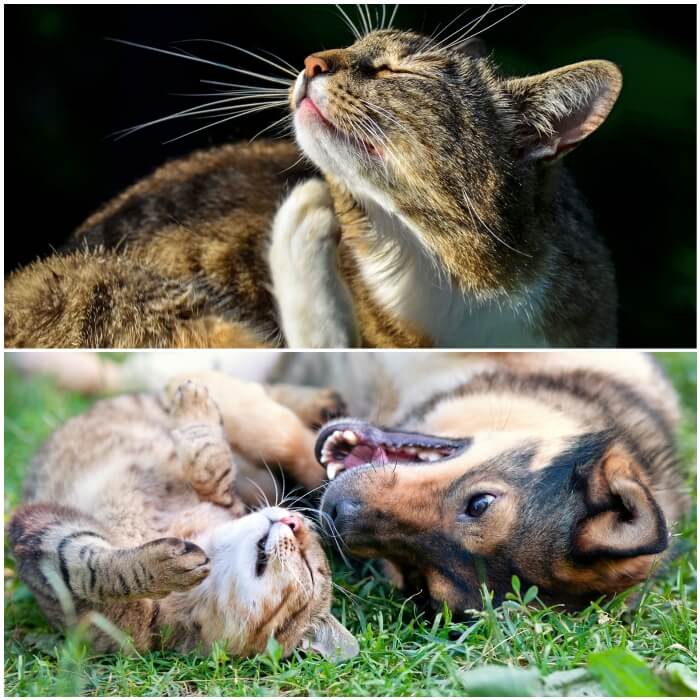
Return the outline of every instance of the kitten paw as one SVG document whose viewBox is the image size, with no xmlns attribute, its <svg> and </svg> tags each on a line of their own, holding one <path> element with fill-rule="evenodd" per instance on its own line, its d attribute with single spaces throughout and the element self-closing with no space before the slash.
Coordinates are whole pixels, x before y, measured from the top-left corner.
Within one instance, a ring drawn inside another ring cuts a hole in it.
<svg viewBox="0 0 700 700">
<path fill-rule="evenodd" d="M 210 559 L 198 545 L 188 541 L 170 537 L 156 540 L 146 543 L 140 548 L 146 557 L 144 564 L 152 586 L 149 595 L 153 597 L 163 597 L 172 592 L 186 591 L 197 585 L 210 574 Z"/>
<path fill-rule="evenodd" d="M 207 388 L 192 381 L 188 381 L 175 389 L 171 396 L 169 408 L 172 416 L 178 424 L 208 423 L 222 426 L 222 416 L 216 403 L 210 398 Z"/>
</svg>

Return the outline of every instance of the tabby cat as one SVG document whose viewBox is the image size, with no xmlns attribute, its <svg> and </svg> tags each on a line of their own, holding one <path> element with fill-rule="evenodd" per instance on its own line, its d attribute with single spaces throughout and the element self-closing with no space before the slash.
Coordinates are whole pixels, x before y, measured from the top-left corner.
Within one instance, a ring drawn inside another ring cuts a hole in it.
<svg viewBox="0 0 700 700">
<path fill-rule="evenodd" d="M 297 647 L 311 648 L 337 660 L 357 654 L 357 641 L 331 614 L 331 573 L 318 537 L 304 516 L 280 507 L 268 507 L 246 515 L 235 489 L 236 463 L 223 429 L 221 412 L 204 387 L 188 382 L 163 397 L 136 394 L 100 401 L 88 412 L 69 421 L 53 435 L 35 459 L 26 484 L 26 500 L 9 525 L 11 547 L 21 579 L 29 586 L 49 620 L 61 629 L 94 610 L 130 635 L 137 649 L 207 650 L 215 640 L 223 642 L 233 655 L 250 655 L 264 650 L 270 637 L 275 637 L 288 655 Z M 113 650 L 119 642 L 103 627 L 90 627 L 96 651 Z M 269 457 L 260 443 L 248 446 L 250 458 Z"/>
<path fill-rule="evenodd" d="M 439 39 L 385 27 L 360 35 L 350 47 L 310 54 L 303 69 L 280 94 L 288 96 L 298 146 L 284 140 L 222 146 L 167 164 L 114 199 L 78 228 L 66 249 L 14 273 L 5 285 L 5 336 L 8 347 L 243 347 L 269 345 L 300 347 L 414 347 L 613 346 L 616 341 L 616 292 L 612 264 L 590 214 L 560 159 L 599 127 L 613 107 L 623 83 L 619 69 L 609 62 L 594 59 L 526 78 L 505 78 L 468 36 Z M 234 114 L 240 95 L 233 90 L 229 113 Z"/>
</svg>

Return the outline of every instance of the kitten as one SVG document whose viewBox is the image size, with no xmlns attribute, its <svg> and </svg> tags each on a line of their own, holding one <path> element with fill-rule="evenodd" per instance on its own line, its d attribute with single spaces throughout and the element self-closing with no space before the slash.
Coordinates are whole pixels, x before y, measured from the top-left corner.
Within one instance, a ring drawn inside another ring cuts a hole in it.
<svg viewBox="0 0 700 700">
<path fill-rule="evenodd" d="M 296 138 L 302 152 L 324 175 L 314 179 L 293 145 L 283 142 L 225 146 L 168 164 L 112 201 L 79 228 L 67 250 L 15 273 L 5 285 L 7 346 L 114 347 L 224 347 L 281 344 L 297 347 L 394 347 L 613 346 L 616 341 L 616 294 L 612 264 L 590 213 L 560 160 L 602 124 L 617 99 L 623 81 L 619 69 L 607 61 L 586 61 L 528 78 L 504 78 L 479 47 L 464 41 L 439 41 L 410 31 L 380 30 L 361 36 L 348 48 L 312 54 L 288 91 Z"/>
<path fill-rule="evenodd" d="M 243 505 L 235 490 L 236 463 L 224 433 L 221 413 L 204 388 L 188 381 L 164 399 L 136 394 L 100 401 L 90 411 L 65 423 L 37 455 L 26 483 L 26 502 L 14 516 L 9 527 L 11 545 L 21 579 L 29 586 L 49 620 L 60 629 L 92 610 L 100 613 L 132 637 L 136 649 L 167 648 L 179 650 L 207 649 L 216 641 L 223 642 L 233 655 L 250 655 L 264 650 L 269 638 L 274 636 L 288 656 L 296 647 L 312 648 L 329 657 L 343 659 L 358 653 L 355 639 L 331 614 L 331 572 L 317 535 L 303 515 L 274 506 L 243 516 Z M 114 638 L 100 628 L 91 627 L 94 649 L 107 652 L 118 646 Z"/>
</svg>

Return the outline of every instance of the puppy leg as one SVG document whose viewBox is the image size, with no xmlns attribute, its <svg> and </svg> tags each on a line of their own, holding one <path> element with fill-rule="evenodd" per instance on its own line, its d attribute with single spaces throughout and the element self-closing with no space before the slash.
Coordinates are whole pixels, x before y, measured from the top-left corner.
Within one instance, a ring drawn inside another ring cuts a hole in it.
<svg viewBox="0 0 700 700">
<path fill-rule="evenodd" d="M 357 347 L 358 339 L 351 298 L 337 267 L 337 248 L 339 229 L 328 186 L 321 179 L 313 179 L 295 187 L 277 212 L 273 225 L 269 258 L 274 294 L 279 310 L 281 325 L 288 346 L 306 348 Z"/>
<path fill-rule="evenodd" d="M 317 429 L 326 422 L 344 415 L 346 408 L 343 400 L 339 393 L 330 388 L 323 388 L 307 387 L 290 384 L 273 384 L 266 386 L 267 393 L 276 402 L 290 409 L 301 419 L 304 424 L 313 429 Z"/>
</svg>

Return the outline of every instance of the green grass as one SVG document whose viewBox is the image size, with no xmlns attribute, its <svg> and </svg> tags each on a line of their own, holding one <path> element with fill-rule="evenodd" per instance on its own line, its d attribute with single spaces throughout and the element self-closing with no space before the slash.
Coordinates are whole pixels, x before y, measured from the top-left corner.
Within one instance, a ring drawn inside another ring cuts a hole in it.
<svg viewBox="0 0 700 700">
<path fill-rule="evenodd" d="M 13 574 L 14 563 L 5 555 L 5 695 L 371 695 L 462 695 L 466 693 L 527 694 L 554 693 L 662 694 L 687 689 L 696 668 L 696 517 L 694 513 L 678 529 L 676 544 L 679 554 L 656 580 L 604 605 L 594 604 L 576 615 L 533 605 L 534 591 L 521 591 L 495 611 L 487 602 L 484 612 L 470 624 L 454 623 L 447 612 L 428 620 L 389 586 L 368 562 L 361 573 L 351 573 L 336 562 L 334 579 L 350 591 L 348 596 L 336 595 L 335 612 L 358 636 L 361 652 L 353 661 L 337 666 L 313 656 L 281 660 L 273 644 L 265 655 L 249 660 L 231 659 L 222 648 L 206 656 L 154 652 L 138 656 L 119 655 L 91 656 L 76 632 L 65 638 L 49 627 L 26 588 Z M 22 477 L 31 456 L 56 425 L 90 405 L 84 398 L 58 391 L 48 380 L 23 380 L 10 370 L 5 372 L 5 519 L 19 503 Z M 685 418 L 679 441 L 689 485 L 695 493 L 696 377 L 695 354 L 660 355 L 683 399 Z M 479 668 L 494 664 L 508 669 Z"/>
</svg>

